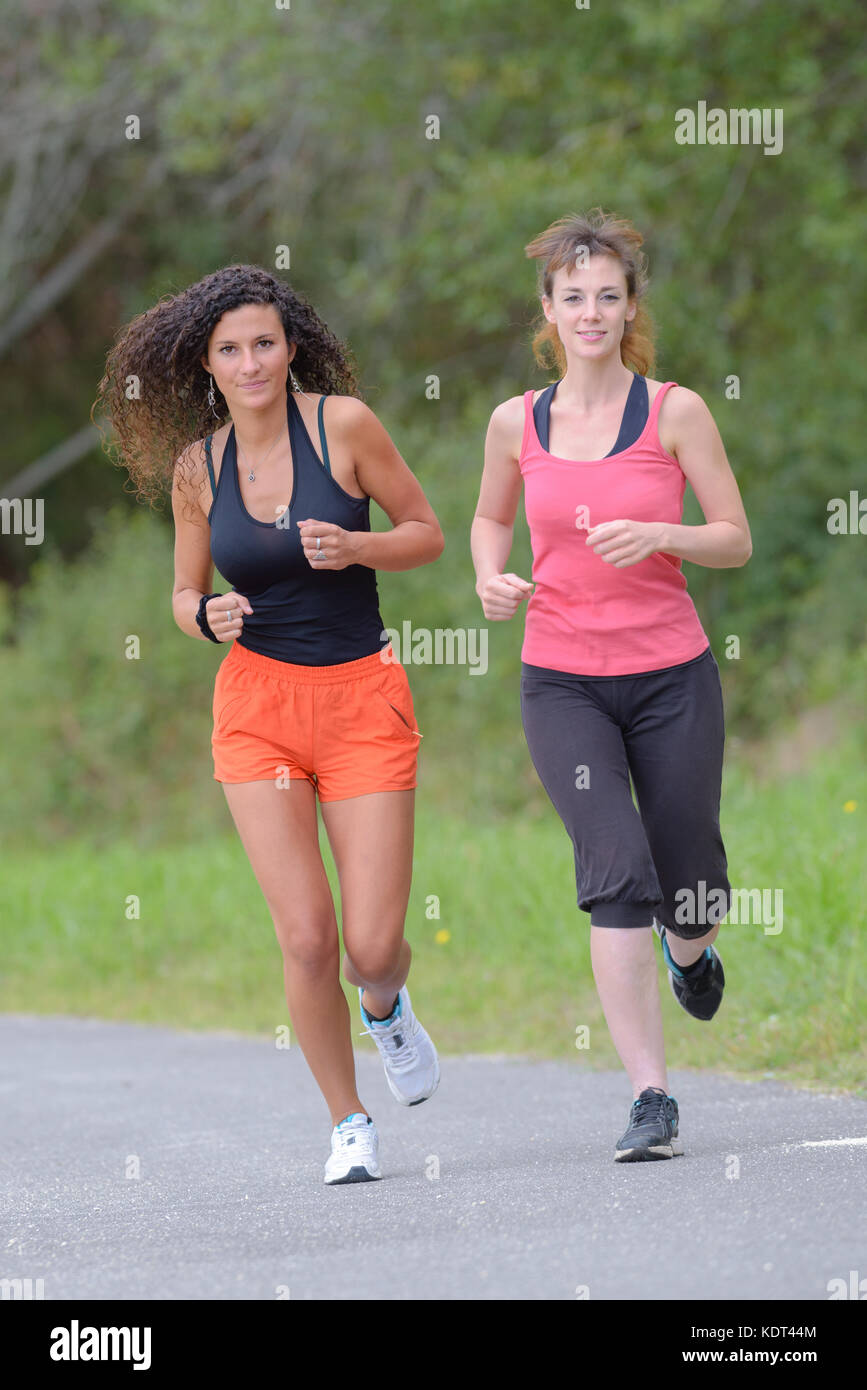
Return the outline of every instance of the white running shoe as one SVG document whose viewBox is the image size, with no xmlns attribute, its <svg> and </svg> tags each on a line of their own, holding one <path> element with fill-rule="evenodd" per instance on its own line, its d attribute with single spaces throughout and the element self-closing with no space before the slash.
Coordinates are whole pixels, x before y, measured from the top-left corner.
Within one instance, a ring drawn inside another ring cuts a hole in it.
<svg viewBox="0 0 867 1390">
<path fill-rule="evenodd" d="M 325 1184 L 338 1184 L 370 1181 L 382 1178 L 378 1157 L 378 1135 L 372 1120 L 365 1114 L 356 1111 L 333 1128 L 331 1139 L 332 1153 L 325 1165 Z"/>
<path fill-rule="evenodd" d="M 390 1018 L 381 1023 L 371 1020 L 362 1003 L 363 988 L 359 988 L 359 999 L 362 1021 L 369 1025 L 362 1031 L 373 1037 L 384 1063 L 386 1079 L 393 1096 L 403 1105 L 411 1106 L 418 1104 L 432 1096 L 440 1081 L 440 1068 L 436 1050 L 430 1038 L 413 1013 L 409 993 L 405 986 L 399 992 L 397 1008 Z"/>
</svg>

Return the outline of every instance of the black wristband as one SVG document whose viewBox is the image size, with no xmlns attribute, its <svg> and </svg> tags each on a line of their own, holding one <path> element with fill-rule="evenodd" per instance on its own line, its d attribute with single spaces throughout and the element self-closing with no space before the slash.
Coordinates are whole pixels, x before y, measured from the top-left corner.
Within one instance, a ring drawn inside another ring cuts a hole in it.
<svg viewBox="0 0 867 1390">
<path fill-rule="evenodd" d="M 203 634 L 209 638 L 213 642 L 219 643 L 220 639 L 214 635 L 208 623 L 206 613 L 206 605 L 211 598 L 222 596 L 221 592 L 202 596 L 196 615 L 196 622 Z"/>
</svg>

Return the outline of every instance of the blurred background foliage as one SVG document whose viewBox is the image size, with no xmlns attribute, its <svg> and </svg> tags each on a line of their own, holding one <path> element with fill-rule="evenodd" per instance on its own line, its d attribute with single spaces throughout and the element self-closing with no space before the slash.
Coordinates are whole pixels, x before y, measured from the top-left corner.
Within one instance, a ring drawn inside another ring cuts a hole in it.
<svg viewBox="0 0 867 1390">
<path fill-rule="evenodd" d="M 186 638 L 172 622 L 172 513 L 138 506 L 122 473 L 83 430 L 113 335 L 136 313 L 221 265 L 244 260 L 273 268 L 277 246 L 291 247 L 289 278 L 356 355 L 364 393 L 429 495 L 447 537 L 437 565 L 379 577 L 382 613 L 388 627 L 480 627 L 469 547 L 488 417 L 500 400 L 546 382 L 528 347 L 537 308 L 535 270 L 522 247 L 555 218 L 598 205 L 634 221 L 646 237 L 659 353 L 655 376 L 699 391 L 716 418 L 750 518 L 755 553 L 743 570 L 684 569 L 723 674 L 731 757 L 743 756 L 816 704 L 833 704 L 842 723 L 859 722 L 864 699 L 867 538 L 827 533 L 828 500 L 867 490 L 863 460 L 864 188 L 865 15 L 860 1 L 691 0 L 666 8 L 630 0 L 614 9 L 441 0 L 437 5 L 297 3 L 284 10 L 223 0 L 83 0 L 71 7 L 30 0 L 5 19 L 0 156 L 0 337 L 3 434 L 0 493 L 42 463 L 46 536 L 41 547 L 0 535 L 0 695 L 7 713 L 0 749 L 0 834 L 47 842 L 83 830 L 107 841 L 122 827 L 152 841 L 226 828 L 226 810 L 210 767 L 211 690 L 221 651 Z M 441 665 L 409 669 L 424 743 L 423 789 L 434 804 L 492 818 L 548 806 L 526 754 L 517 706 L 521 620 L 489 626 L 487 676 Z M 785 144 L 776 156 L 755 145 L 677 145 L 674 112 L 698 105 L 782 109 Z M 521 511 L 510 567 L 529 577 L 531 553 Z M 140 138 L 125 138 L 128 116 L 140 117 Z M 430 374 L 440 378 L 440 399 L 424 396 Z M 703 520 L 690 491 L 684 522 Z M 728 636 L 740 638 L 739 659 L 724 656 Z M 430 115 L 440 119 L 439 140 L 425 138 Z M 139 659 L 125 656 L 130 634 L 140 640 Z M 54 450 L 66 448 L 73 461 L 54 468 Z M 725 398 L 730 376 L 740 382 L 739 399 Z"/>
</svg>

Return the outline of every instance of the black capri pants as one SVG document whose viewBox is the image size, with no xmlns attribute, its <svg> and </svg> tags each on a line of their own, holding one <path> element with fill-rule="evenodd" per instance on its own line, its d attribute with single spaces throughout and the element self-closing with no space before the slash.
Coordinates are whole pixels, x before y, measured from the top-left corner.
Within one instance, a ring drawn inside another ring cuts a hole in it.
<svg viewBox="0 0 867 1390">
<path fill-rule="evenodd" d="M 653 917 L 674 935 L 688 939 L 704 935 L 730 910 L 731 894 L 719 817 L 724 740 L 724 715 L 719 669 L 710 647 L 688 662 L 646 673 L 602 678 L 578 676 L 522 663 L 521 706 L 523 726 L 533 764 L 573 843 L 579 909 L 589 912 L 592 927 L 651 927 Z M 634 805 L 630 776 L 639 807 Z"/>
</svg>

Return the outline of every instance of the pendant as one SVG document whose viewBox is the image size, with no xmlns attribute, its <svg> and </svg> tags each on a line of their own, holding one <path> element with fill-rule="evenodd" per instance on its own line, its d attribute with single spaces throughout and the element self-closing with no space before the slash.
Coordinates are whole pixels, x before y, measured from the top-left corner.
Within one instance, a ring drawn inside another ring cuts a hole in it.
<svg viewBox="0 0 867 1390">
<path fill-rule="evenodd" d="M 251 481 L 249 482 L 255 481 L 255 476 L 253 472 L 251 471 L 248 475 L 248 481 Z"/>
</svg>

